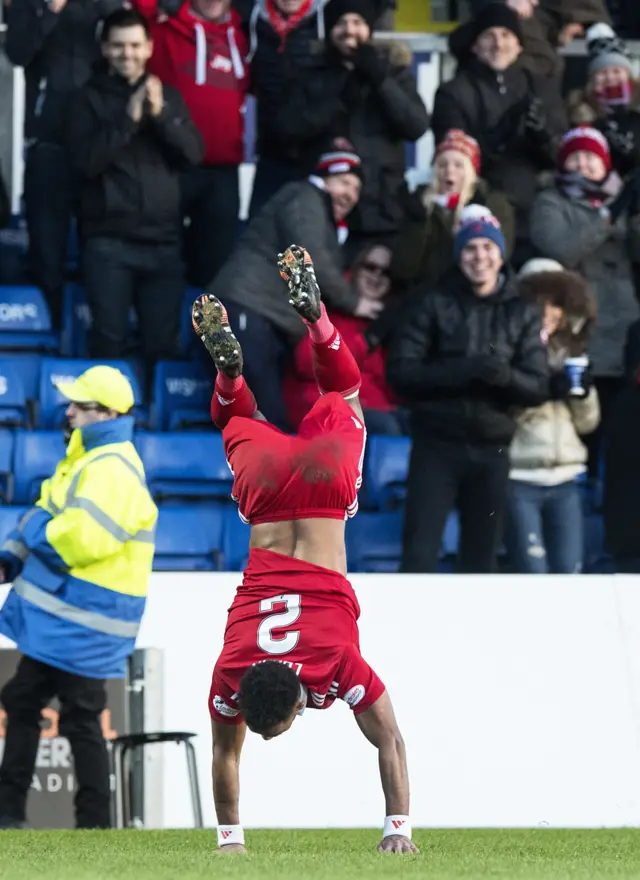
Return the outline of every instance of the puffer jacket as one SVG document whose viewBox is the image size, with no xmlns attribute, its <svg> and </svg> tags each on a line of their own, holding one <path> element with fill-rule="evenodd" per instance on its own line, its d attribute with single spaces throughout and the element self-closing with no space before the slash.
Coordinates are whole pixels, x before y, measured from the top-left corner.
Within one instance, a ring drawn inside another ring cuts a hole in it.
<svg viewBox="0 0 640 880">
<path fill-rule="evenodd" d="M 327 49 L 315 57 L 315 65 L 291 83 L 288 93 L 283 96 L 282 109 L 274 123 L 281 137 L 298 150 L 300 172 L 310 173 L 319 155 L 330 138 L 340 136 L 349 139 L 362 161 L 363 187 L 359 203 L 349 219 L 349 231 L 384 237 L 397 233 L 402 215 L 399 196 L 405 186 L 405 142 L 418 140 L 428 128 L 429 116 L 418 90 L 415 77 L 411 69 L 412 55 L 406 44 L 394 43 L 377 51 L 386 74 L 380 85 L 375 86 L 355 70 L 349 70 L 334 51 Z"/>
<path fill-rule="evenodd" d="M 439 87 L 435 97 L 432 126 L 437 144 L 443 139 L 450 128 L 461 129 L 479 141 L 482 158 L 482 175 L 491 186 L 506 193 L 518 211 L 529 211 L 537 191 L 537 174 L 554 166 L 556 142 L 567 130 L 566 115 L 562 100 L 550 80 L 533 76 L 518 61 L 502 73 L 497 73 L 475 57 L 460 67 L 454 78 Z M 545 132 L 533 133 L 527 129 L 525 123 L 528 111 L 535 99 L 540 100 L 546 115 Z"/>
<path fill-rule="evenodd" d="M 17 643 L 19 650 L 27 656 L 76 675 L 97 678 L 125 677 L 127 658 L 133 650 L 144 608 L 154 552 L 154 535 L 158 511 L 147 487 L 142 463 L 133 445 L 133 418 L 128 416 L 87 426 L 72 433 L 65 458 L 58 464 L 54 475 L 43 483 L 38 504 L 26 513 L 0 550 L 0 555 L 13 586 L 0 613 L 0 632 Z"/>
<path fill-rule="evenodd" d="M 597 392 L 593 387 L 585 398 L 571 398 L 567 400 L 549 401 L 537 407 L 524 409 L 517 417 L 517 428 L 510 447 L 510 457 L 512 468 L 520 470 L 551 469 L 572 465 L 584 465 L 587 460 L 587 450 L 579 438 L 595 430 L 600 420 L 600 410 Z"/>
<path fill-rule="evenodd" d="M 387 365 L 388 383 L 411 407 L 414 432 L 464 443 L 509 443 L 516 428 L 515 407 L 537 406 L 548 397 L 548 371 L 546 350 L 541 339 L 541 314 L 538 306 L 520 298 L 517 280 L 508 268 L 497 292 L 487 297 L 478 297 L 459 268 L 454 268 L 433 288 L 424 287 L 422 294 L 403 316 L 390 344 Z M 494 357 L 510 367 L 507 387 L 495 388 L 476 380 L 469 368 L 474 356 Z"/>
<path fill-rule="evenodd" d="M 542 254 L 581 274 L 593 288 L 596 297 L 598 317 L 588 350 L 594 375 L 598 377 L 618 377 L 624 374 L 624 347 L 629 326 L 640 316 L 640 307 L 636 298 L 633 277 L 633 264 L 640 262 L 640 216 L 628 220 L 623 216 L 612 226 L 609 219 L 601 214 L 598 208 L 585 200 L 568 198 L 557 187 L 540 193 L 533 206 L 530 219 L 531 240 Z"/>
</svg>

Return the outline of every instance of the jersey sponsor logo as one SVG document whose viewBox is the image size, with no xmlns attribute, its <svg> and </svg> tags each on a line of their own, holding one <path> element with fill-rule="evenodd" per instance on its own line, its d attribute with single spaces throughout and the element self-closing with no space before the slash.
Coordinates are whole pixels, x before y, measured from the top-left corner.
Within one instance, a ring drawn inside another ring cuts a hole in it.
<svg viewBox="0 0 640 880">
<path fill-rule="evenodd" d="M 240 713 L 238 709 L 235 709 L 227 704 L 220 695 L 216 695 L 213 700 L 213 706 L 216 712 L 225 717 L 237 717 Z"/>
<path fill-rule="evenodd" d="M 353 687 L 344 695 L 343 699 L 352 709 L 364 698 L 366 691 L 365 687 L 361 684 Z"/>
</svg>

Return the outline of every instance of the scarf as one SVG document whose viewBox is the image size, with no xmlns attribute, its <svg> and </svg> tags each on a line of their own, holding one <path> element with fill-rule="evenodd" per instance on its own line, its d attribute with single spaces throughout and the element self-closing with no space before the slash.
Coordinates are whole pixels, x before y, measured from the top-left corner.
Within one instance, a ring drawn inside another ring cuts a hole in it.
<svg viewBox="0 0 640 880">
<path fill-rule="evenodd" d="M 311 8 L 313 0 L 305 0 L 297 11 L 291 15 L 285 18 L 276 7 L 274 0 L 267 0 L 266 9 L 270 23 L 275 33 L 279 36 L 280 40 L 279 52 L 284 52 L 286 39 L 288 35 L 300 22 L 307 14 Z"/>
<path fill-rule="evenodd" d="M 446 195 L 448 194 L 434 196 L 433 201 L 436 204 L 450 210 L 455 210 L 458 206 L 460 202 L 460 194 L 455 194 Z"/>
<path fill-rule="evenodd" d="M 558 187 L 568 199 L 582 199 L 586 200 L 596 207 L 600 207 L 609 197 L 604 188 L 607 178 L 601 181 L 595 182 L 588 179 L 576 172 L 560 172 L 557 178 Z"/>
<path fill-rule="evenodd" d="M 597 100 L 604 108 L 609 109 L 623 106 L 627 106 L 631 103 L 632 95 L 632 84 L 631 81 L 613 86 L 608 86 L 600 90 L 595 90 L 594 94 Z"/>
</svg>

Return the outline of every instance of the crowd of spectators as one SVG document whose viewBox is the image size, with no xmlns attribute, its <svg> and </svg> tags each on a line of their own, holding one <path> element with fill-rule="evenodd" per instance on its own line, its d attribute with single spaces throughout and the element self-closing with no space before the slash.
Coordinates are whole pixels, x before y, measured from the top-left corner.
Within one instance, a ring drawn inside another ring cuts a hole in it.
<svg viewBox="0 0 640 880">
<path fill-rule="evenodd" d="M 184 284 L 205 287 L 224 301 L 245 354 L 245 373 L 267 418 L 283 430 L 294 430 L 315 398 L 308 338 L 284 295 L 273 256 L 294 241 L 310 248 L 329 314 L 362 366 L 362 403 L 370 432 L 412 436 L 402 569 L 434 572 L 446 518 L 454 507 L 460 512 L 460 570 L 491 573 L 502 545 L 514 572 L 580 572 L 584 546 L 577 480 L 605 475 L 605 514 L 609 546 L 623 570 L 640 570 L 640 529 L 619 528 L 621 513 L 640 481 L 625 425 L 640 418 L 640 85 L 628 47 L 615 31 L 603 0 L 471 0 L 471 17 L 449 36 L 457 71 L 438 88 L 430 115 L 418 91 L 410 51 L 400 40 L 375 37 L 378 23 L 388 28 L 393 2 L 382 0 L 10 0 L 5 49 L 9 61 L 26 68 L 25 199 L 31 279 L 43 289 L 55 323 L 60 324 L 66 245 L 71 217 L 78 222 L 82 278 L 94 320 L 88 355 L 103 359 L 127 356 L 129 309 L 137 309 L 149 377 L 157 360 L 175 358 Z M 245 108 L 248 95 L 255 96 L 257 157 L 248 226 L 239 228 L 240 168 L 245 152 Z M 405 180 L 405 146 L 430 130 L 436 145 L 430 182 L 410 191 Z M 558 47 L 584 37 L 588 58 L 568 78 Z M 629 480 L 623 461 L 638 475 Z"/>
</svg>

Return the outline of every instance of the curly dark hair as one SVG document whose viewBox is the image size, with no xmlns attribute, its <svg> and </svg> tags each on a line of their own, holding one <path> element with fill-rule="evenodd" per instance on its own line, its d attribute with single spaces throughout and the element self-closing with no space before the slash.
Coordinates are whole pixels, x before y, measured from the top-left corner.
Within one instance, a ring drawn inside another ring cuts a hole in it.
<svg viewBox="0 0 640 880">
<path fill-rule="evenodd" d="M 300 698 L 300 680 L 291 667 L 278 661 L 264 661 L 251 666 L 245 673 L 240 681 L 238 702 L 245 721 L 251 731 L 261 734 L 268 734 L 273 727 L 287 720 Z"/>
</svg>

